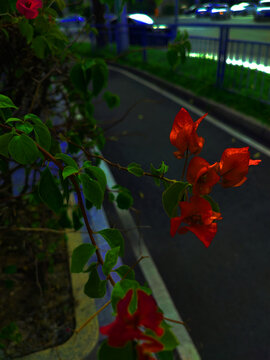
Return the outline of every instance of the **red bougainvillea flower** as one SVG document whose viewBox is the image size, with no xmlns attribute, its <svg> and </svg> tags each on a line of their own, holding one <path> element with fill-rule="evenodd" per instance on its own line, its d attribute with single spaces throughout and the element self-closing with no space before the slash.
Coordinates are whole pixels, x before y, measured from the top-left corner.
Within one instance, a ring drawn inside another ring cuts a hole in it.
<svg viewBox="0 0 270 360">
<path fill-rule="evenodd" d="M 254 160 L 250 159 L 249 147 L 245 147 L 243 148 L 229 148 L 224 151 L 222 155 L 221 160 L 218 164 L 219 174 L 223 178 L 221 183 L 224 188 L 231 187 L 237 187 L 243 184 L 247 179 L 246 174 L 247 176 L 249 165 L 258 165 L 262 160 Z"/>
<path fill-rule="evenodd" d="M 136 347 L 137 352 L 139 360 L 155 360 L 155 359 L 152 355 L 152 353 L 156 353 L 162 351 L 164 346 L 163 345 L 163 344 L 153 338 L 149 339 L 149 338 L 149 336 L 146 336 L 148 339 L 145 339 L 148 341 L 138 344 Z"/>
<path fill-rule="evenodd" d="M 19 13 L 23 15 L 28 19 L 33 19 L 37 17 L 38 15 L 38 9 L 42 8 L 42 0 L 17 0 L 16 7 Z"/>
<path fill-rule="evenodd" d="M 176 116 L 173 125 L 170 135 L 170 141 L 172 145 L 176 147 L 179 150 L 173 153 L 179 159 L 184 158 L 186 150 L 189 150 L 191 154 L 198 154 L 201 150 L 203 146 L 204 142 L 203 138 L 198 136 L 196 131 L 199 125 L 203 119 L 207 114 L 204 115 L 196 121 L 194 123 L 188 112 L 182 107 Z"/>
<path fill-rule="evenodd" d="M 119 301 L 117 305 L 117 316 L 114 322 L 100 328 L 101 333 L 108 336 L 108 345 L 114 347 L 124 347 L 129 340 L 142 340 L 146 342 L 141 345 L 144 352 L 155 348 L 157 344 L 153 341 L 153 337 L 143 334 L 142 327 L 152 330 L 158 336 L 163 336 L 164 330 L 160 325 L 163 319 L 163 314 L 157 310 L 158 308 L 153 297 L 141 290 L 137 290 L 137 296 L 138 302 L 137 309 L 132 315 L 129 311 L 129 307 L 133 293 L 132 289 L 127 292 L 124 298 Z"/>
<path fill-rule="evenodd" d="M 220 213 L 213 211 L 209 202 L 203 198 L 198 196 L 193 196 L 190 198 L 190 202 L 184 201 L 180 202 L 179 204 L 181 211 L 181 217 L 175 217 L 171 219 L 171 227 L 170 232 L 171 236 L 175 236 L 176 232 L 183 234 L 189 231 L 193 232 L 204 244 L 207 248 L 209 246 L 215 235 L 217 231 L 217 224 L 213 221 L 222 219 Z M 180 228 L 182 222 L 188 223 L 188 225 Z"/>
<path fill-rule="evenodd" d="M 210 193 L 213 186 L 218 182 L 220 178 L 217 172 L 217 163 L 211 165 L 204 159 L 200 157 L 196 156 L 191 159 L 187 171 L 187 181 L 193 185 L 193 194 L 202 195 Z"/>
</svg>

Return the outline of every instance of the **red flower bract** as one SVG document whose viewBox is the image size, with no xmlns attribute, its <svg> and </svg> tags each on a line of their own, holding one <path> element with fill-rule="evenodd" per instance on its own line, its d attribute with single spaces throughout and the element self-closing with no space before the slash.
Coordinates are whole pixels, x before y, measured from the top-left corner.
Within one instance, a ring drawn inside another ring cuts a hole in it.
<svg viewBox="0 0 270 360">
<path fill-rule="evenodd" d="M 187 171 L 187 181 L 193 185 L 193 194 L 198 194 L 202 195 L 210 193 L 213 186 L 218 182 L 220 178 L 216 171 L 217 163 L 211 165 L 204 159 L 200 157 L 196 156 L 197 157 L 192 158 L 189 164 Z"/>
<path fill-rule="evenodd" d="M 186 150 L 189 150 L 191 154 L 198 154 L 201 150 L 203 146 L 204 142 L 203 138 L 198 136 L 196 132 L 198 127 L 200 123 L 207 114 L 204 115 L 196 121 L 194 123 L 188 112 L 182 107 L 176 116 L 173 125 L 170 135 L 170 140 L 172 145 L 176 147 L 179 150 L 173 153 L 175 156 L 180 159 L 184 157 Z"/>
<path fill-rule="evenodd" d="M 38 15 L 38 9 L 42 8 L 42 0 L 17 0 L 16 7 L 19 13 L 23 15 L 28 19 L 33 19 L 37 17 Z"/>
<path fill-rule="evenodd" d="M 145 342 L 139 345 L 143 348 L 139 351 L 156 352 L 155 349 L 160 349 L 156 351 L 162 351 L 163 345 L 150 336 L 143 334 L 142 327 L 152 330 L 158 336 L 163 336 L 164 330 L 160 325 L 163 319 L 163 314 L 157 310 L 158 308 L 153 297 L 141 290 L 137 290 L 137 294 L 138 302 L 137 309 L 132 315 L 129 311 L 129 307 L 133 293 L 132 289 L 127 292 L 124 298 L 119 301 L 117 305 L 117 315 L 115 320 L 110 324 L 100 328 L 101 333 L 108 336 L 108 345 L 114 347 L 124 347 L 129 340 L 140 340 Z"/>
<path fill-rule="evenodd" d="M 208 247 L 213 239 L 217 231 L 217 224 L 213 221 L 221 219 L 221 214 L 213 211 L 209 202 L 203 198 L 198 196 L 193 196 L 190 198 L 190 202 L 184 201 L 179 203 L 181 210 L 181 217 L 175 217 L 171 219 L 171 227 L 170 232 L 171 236 L 175 236 L 176 232 L 182 234 L 188 231 L 192 232 L 203 242 L 206 247 Z M 179 228 L 182 222 L 186 223 L 189 225 Z"/>
<path fill-rule="evenodd" d="M 249 147 L 245 147 L 243 148 L 229 148 L 224 151 L 222 155 L 221 160 L 218 165 L 219 171 L 219 175 L 222 176 L 222 181 L 221 183 L 224 188 L 231 187 L 236 187 L 242 185 L 247 179 L 246 174 L 247 176 L 249 165 L 258 165 L 262 160 L 251 160 L 250 157 Z"/>
</svg>

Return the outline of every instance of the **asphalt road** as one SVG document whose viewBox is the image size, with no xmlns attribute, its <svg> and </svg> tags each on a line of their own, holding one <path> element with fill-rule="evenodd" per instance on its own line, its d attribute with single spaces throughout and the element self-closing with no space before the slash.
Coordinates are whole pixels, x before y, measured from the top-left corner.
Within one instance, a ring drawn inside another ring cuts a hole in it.
<svg viewBox="0 0 270 360">
<path fill-rule="evenodd" d="M 117 183 L 130 189 L 134 196 L 134 207 L 137 211 L 133 213 L 136 222 L 143 226 L 140 230 L 147 246 L 157 266 L 181 316 L 190 328 L 190 334 L 203 360 L 270 360 L 270 345 L 269 341 L 270 329 L 270 238 L 269 206 L 270 200 L 270 158 L 260 153 L 261 164 L 250 168 L 247 182 L 240 187 L 225 190 L 217 185 L 212 194 L 220 206 L 223 220 L 219 222 L 217 234 L 208 250 L 191 232 L 171 239 L 169 232 L 169 219 L 162 208 L 161 199 L 162 189 L 156 187 L 152 178 L 138 178 L 111 168 Z M 135 102 L 140 101 L 124 120 L 105 132 L 108 139 L 103 154 L 108 158 L 123 165 L 133 162 L 139 162 L 147 171 L 151 162 L 157 167 L 163 159 L 169 166 L 168 178 L 180 179 L 183 163 L 172 156 L 175 149 L 170 145 L 169 136 L 175 115 L 180 110 L 180 106 L 156 92 L 116 72 L 110 72 L 109 90 L 119 95 L 121 99 L 120 107 L 112 111 L 107 109 L 102 102 L 96 104 L 95 117 L 103 122 L 104 128 L 108 127 L 111 121 L 119 119 Z M 198 131 L 206 140 L 201 156 L 211 163 L 218 161 L 225 148 L 246 146 L 245 142 L 232 137 L 203 119 Z M 257 154 L 257 149 L 250 147 L 251 155 Z M 190 112 L 194 120 L 199 117 Z M 111 214 L 107 212 L 109 219 Z"/>
</svg>

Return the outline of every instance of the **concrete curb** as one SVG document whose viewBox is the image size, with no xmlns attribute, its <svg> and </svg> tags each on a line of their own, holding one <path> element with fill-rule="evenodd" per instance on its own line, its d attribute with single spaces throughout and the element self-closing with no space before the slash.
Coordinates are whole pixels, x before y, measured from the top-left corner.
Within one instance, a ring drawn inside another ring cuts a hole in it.
<svg viewBox="0 0 270 360">
<path fill-rule="evenodd" d="M 172 84 L 167 81 L 145 71 L 141 70 L 125 65 L 121 65 L 109 62 L 110 67 L 113 68 L 113 67 L 125 70 L 137 75 L 151 82 L 191 103 L 191 104 L 200 108 L 211 115 L 216 117 L 222 122 L 233 126 L 248 133 L 251 137 L 255 137 L 269 144 L 270 142 L 270 127 L 267 126 L 260 123 L 254 118 L 241 113 L 240 112 L 218 103 L 212 100 L 199 96 L 188 90 L 178 85 Z"/>
</svg>

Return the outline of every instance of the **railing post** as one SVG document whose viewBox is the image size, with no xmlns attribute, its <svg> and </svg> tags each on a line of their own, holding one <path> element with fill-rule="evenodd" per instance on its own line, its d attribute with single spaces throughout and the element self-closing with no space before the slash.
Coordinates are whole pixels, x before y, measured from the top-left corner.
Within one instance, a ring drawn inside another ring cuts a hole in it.
<svg viewBox="0 0 270 360">
<path fill-rule="evenodd" d="M 125 5 L 119 19 L 116 29 L 117 35 L 116 33 L 117 53 L 119 54 L 123 52 L 128 50 L 129 46 L 129 30 L 127 20 L 127 9 L 126 5 Z"/>
<path fill-rule="evenodd" d="M 220 28 L 219 45 L 218 58 L 218 62 L 216 78 L 216 84 L 218 87 L 222 87 L 223 85 L 225 70 L 226 64 L 227 52 L 229 33 L 229 26 L 223 25 Z"/>
</svg>

